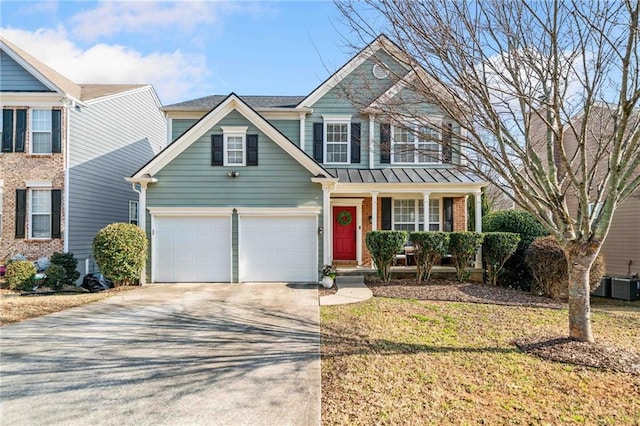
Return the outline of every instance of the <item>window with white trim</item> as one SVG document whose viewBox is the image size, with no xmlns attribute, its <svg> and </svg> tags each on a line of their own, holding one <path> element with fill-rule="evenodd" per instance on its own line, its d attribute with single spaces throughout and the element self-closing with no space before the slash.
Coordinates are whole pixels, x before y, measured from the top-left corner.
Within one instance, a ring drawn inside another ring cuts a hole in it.
<svg viewBox="0 0 640 426">
<path fill-rule="evenodd" d="M 3 116 L 4 118 L 4 110 L 1 110 L 0 113 L 0 144 L 2 140 L 3 131 L 4 121 Z M 2 153 L 1 149 L 0 151 L 0 155 Z"/>
<path fill-rule="evenodd" d="M 51 110 L 35 109 L 30 110 L 31 120 L 31 135 L 30 139 L 31 153 L 36 154 L 48 154 L 52 153 L 52 114 Z"/>
<path fill-rule="evenodd" d="M 324 147 L 325 151 L 324 156 L 324 163 L 331 164 L 350 164 L 350 159 L 351 125 L 350 121 L 324 120 Z"/>
<path fill-rule="evenodd" d="M 409 232 L 421 231 L 424 230 L 424 204 L 422 199 L 393 199 L 393 230 L 403 230 Z M 440 231 L 440 199 L 429 199 L 428 224 L 430 231 Z"/>
<path fill-rule="evenodd" d="M 138 205 L 139 207 L 138 201 L 129 200 L 129 223 L 131 224 L 138 225 L 139 223 L 139 212 Z"/>
<path fill-rule="evenodd" d="M 391 139 L 392 143 L 391 158 L 392 163 L 399 164 L 440 164 L 440 144 L 436 141 L 440 141 L 440 133 L 437 129 L 430 127 L 425 127 L 418 129 L 415 127 L 409 127 L 391 126 Z"/>
<path fill-rule="evenodd" d="M 30 238 L 37 239 L 46 239 L 51 238 L 51 190 L 47 189 L 30 189 L 30 209 L 29 220 Z"/>
<path fill-rule="evenodd" d="M 223 166 L 246 166 L 246 137 L 247 127 L 233 127 L 223 126 L 223 148 L 224 152 L 223 157 Z"/>
</svg>

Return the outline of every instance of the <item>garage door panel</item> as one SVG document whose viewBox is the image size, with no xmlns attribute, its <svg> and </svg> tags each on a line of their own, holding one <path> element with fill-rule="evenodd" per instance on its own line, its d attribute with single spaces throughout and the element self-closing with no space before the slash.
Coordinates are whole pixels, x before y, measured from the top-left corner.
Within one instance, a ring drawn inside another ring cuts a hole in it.
<svg viewBox="0 0 640 426">
<path fill-rule="evenodd" d="M 231 251 L 230 244 L 231 226 L 229 217 L 160 217 L 155 219 L 154 255 L 155 281 L 160 282 L 230 282 L 230 273 Z"/>
<path fill-rule="evenodd" d="M 313 216 L 258 216 L 256 217 L 240 217 L 240 281 L 317 281 L 317 218 Z"/>
</svg>

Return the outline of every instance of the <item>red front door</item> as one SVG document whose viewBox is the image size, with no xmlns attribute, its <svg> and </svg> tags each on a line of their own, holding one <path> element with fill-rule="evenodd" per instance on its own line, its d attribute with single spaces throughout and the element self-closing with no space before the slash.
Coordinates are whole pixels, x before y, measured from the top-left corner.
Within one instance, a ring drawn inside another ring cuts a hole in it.
<svg viewBox="0 0 640 426">
<path fill-rule="evenodd" d="M 356 260 L 356 207 L 351 207 L 335 206 L 333 209 L 333 260 Z"/>
</svg>

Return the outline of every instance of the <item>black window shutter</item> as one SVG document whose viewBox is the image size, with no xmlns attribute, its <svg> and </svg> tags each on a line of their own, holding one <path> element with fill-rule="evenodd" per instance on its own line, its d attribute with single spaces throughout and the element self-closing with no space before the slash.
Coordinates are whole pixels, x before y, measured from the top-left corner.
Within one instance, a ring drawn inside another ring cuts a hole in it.
<svg viewBox="0 0 640 426">
<path fill-rule="evenodd" d="M 52 112 L 52 153 L 61 153 L 61 148 L 62 142 L 61 144 L 62 134 L 62 127 L 61 110 L 54 109 Z"/>
<path fill-rule="evenodd" d="M 453 135 L 452 123 L 446 123 L 443 130 L 442 141 L 442 159 L 443 163 L 452 163 L 452 133 Z"/>
<path fill-rule="evenodd" d="M 390 146 L 391 142 L 390 137 L 391 130 L 390 128 L 390 124 L 386 123 L 381 123 L 380 126 L 380 163 L 385 164 L 390 163 Z"/>
<path fill-rule="evenodd" d="M 247 151 L 246 166 L 258 166 L 258 134 L 252 135 L 247 135 L 246 142 L 247 140 Z"/>
<path fill-rule="evenodd" d="M 453 204 L 453 198 L 443 198 L 444 212 L 444 229 L 442 229 L 446 232 L 453 232 L 454 227 Z"/>
<path fill-rule="evenodd" d="M 52 190 L 51 193 L 51 238 L 62 238 L 61 231 L 61 190 Z"/>
<path fill-rule="evenodd" d="M 3 109 L 2 113 L 3 115 L 3 126 L 2 141 L 2 145 L 1 152 L 13 152 L 13 109 Z"/>
<path fill-rule="evenodd" d="M 16 112 L 16 133 L 15 148 L 15 152 L 25 152 L 25 142 L 27 122 L 27 113 L 26 109 L 17 109 Z"/>
<path fill-rule="evenodd" d="M 361 123 L 351 123 L 351 163 L 361 163 Z"/>
<path fill-rule="evenodd" d="M 392 198 L 384 197 L 386 198 L 381 198 L 382 207 L 381 230 L 392 230 Z"/>
<path fill-rule="evenodd" d="M 212 151 L 211 166 L 223 166 L 223 150 L 224 148 L 223 135 L 212 135 Z"/>
<path fill-rule="evenodd" d="M 23 189 L 16 189 L 16 208 L 15 231 L 15 238 L 25 239 L 26 217 L 26 212 L 27 190 Z"/>
<path fill-rule="evenodd" d="M 318 163 L 323 163 L 323 144 L 324 140 L 323 133 L 323 123 L 313 123 L 313 157 Z"/>
</svg>

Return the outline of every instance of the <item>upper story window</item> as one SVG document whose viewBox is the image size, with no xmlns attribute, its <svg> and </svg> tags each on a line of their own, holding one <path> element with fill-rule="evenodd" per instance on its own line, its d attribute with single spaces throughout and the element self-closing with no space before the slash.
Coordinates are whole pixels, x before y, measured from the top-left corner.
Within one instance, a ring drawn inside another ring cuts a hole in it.
<svg viewBox="0 0 640 426">
<path fill-rule="evenodd" d="M 324 119 L 324 163 L 331 164 L 349 164 L 351 139 L 351 124 L 350 119 Z"/>
<path fill-rule="evenodd" d="M 437 129 L 430 127 L 425 127 L 419 128 L 415 127 L 408 127 L 391 126 L 391 142 L 392 140 L 391 159 L 392 163 L 399 164 L 439 164 L 441 156 L 440 149 L 440 133 Z"/>
<path fill-rule="evenodd" d="M 51 110 L 33 109 L 31 111 L 31 153 L 36 154 L 48 154 L 52 153 L 52 114 Z"/>
<path fill-rule="evenodd" d="M 223 134 L 224 148 L 224 166 L 246 166 L 246 137 L 247 127 L 234 127 L 222 126 Z"/>
</svg>

